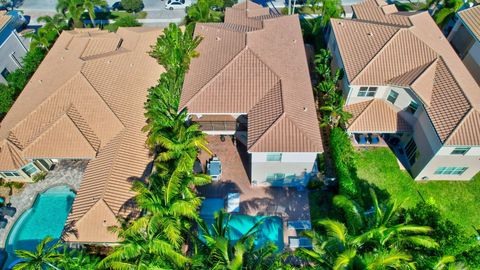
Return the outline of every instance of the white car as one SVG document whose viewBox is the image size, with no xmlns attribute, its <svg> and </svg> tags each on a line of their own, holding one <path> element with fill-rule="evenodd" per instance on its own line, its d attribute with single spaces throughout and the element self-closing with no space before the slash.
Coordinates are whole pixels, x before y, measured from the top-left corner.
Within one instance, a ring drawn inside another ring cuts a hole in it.
<svg viewBox="0 0 480 270">
<path fill-rule="evenodd" d="M 185 9 L 186 7 L 191 5 L 191 2 L 188 0 L 168 0 L 166 3 L 165 8 L 170 10 L 177 9 Z"/>
</svg>

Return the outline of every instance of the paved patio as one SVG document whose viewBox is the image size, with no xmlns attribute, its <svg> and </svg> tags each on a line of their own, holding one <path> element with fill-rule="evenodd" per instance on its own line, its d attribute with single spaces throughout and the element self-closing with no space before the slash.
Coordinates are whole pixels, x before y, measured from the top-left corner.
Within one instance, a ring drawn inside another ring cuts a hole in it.
<svg viewBox="0 0 480 270">
<path fill-rule="evenodd" d="M 89 161 L 65 161 L 67 160 L 58 162 L 53 170 L 49 172 L 45 179 L 36 183 L 29 183 L 22 192 L 14 195 L 10 198 L 11 205 L 17 209 L 16 214 L 12 217 L 5 217 L 8 221 L 6 228 L 0 230 L 0 248 L 4 248 L 6 239 L 10 230 L 15 222 L 21 214 L 32 206 L 38 194 L 43 192 L 52 187 L 66 185 L 78 191 L 86 167 Z"/>
<path fill-rule="evenodd" d="M 249 156 L 244 145 L 240 142 L 234 143 L 230 136 L 225 136 L 225 141 L 221 141 L 219 136 L 208 136 L 209 148 L 222 162 L 222 176 L 220 181 L 198 188 L 200 195 L 209 198 L 225 198 L 228 192 L 239 192 L 241 201 L 239 214 L 251 215 L 253 216 L 264 215 L 268 216 L 273 215 L 282 217 L 284 224 L 284 240 L 287 247 L 288 241 L 288 236 L 292 236 L 292 232 L 287 232 L 286 222 L 296 220 L 310 220 L 310 214 L 308 194 L 308 190 L 300 190 L 290 187 L 255 187 L 251 186 L 249 177 L 250 165 Z M 211 158 L 207 153 L 203 152 L 198 157 L 202 164 L 204 171 L 206 169 L 206 162 Z"/>
</svg>

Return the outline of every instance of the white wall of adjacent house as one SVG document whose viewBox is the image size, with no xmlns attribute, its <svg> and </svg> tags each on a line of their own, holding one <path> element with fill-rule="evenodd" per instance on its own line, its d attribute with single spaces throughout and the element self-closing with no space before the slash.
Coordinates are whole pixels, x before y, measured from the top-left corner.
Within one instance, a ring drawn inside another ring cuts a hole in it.
<svg viewBox="0 0 480 270">
<path fill-rule="evenodd" d="M 480 42 L 476 41 L 462 60 L 465 65 L 472 75 L 479 85 L 480 83 Z"/>
<path fill-rule="evenodd" d="M 18 36 L 15 30 L 10 33 L 10 34 L 2 44 L 0 44 L 0 83 L 6 83 L 5 75 L 12 72 L 21 67 L 21 62 L 27 51 L 27 49 Z"/>
<path fill-rule="evenodd" d="M 251 154 L 251 173 L 252 185 L 259 186 L 291 186 L 306 185 L 309 179 L 311 174 L 317 172 L 316 162 L 317 153 L 304 152 L 302 153 L 287 152 L 277 153 L 260 153 L 256 152 Z"/>
<path fill-rule="evenodd" d="M 462 147 L 457 147 L 443 146 L 415 178 L 417 180 L 471 180 L 480 170 L 480 147 L 478 146 L 468 148 L 466 153 L 462 154 Z M 457 148 L 457 152 L 453 152 L 456 150 Z"/>
</svg>

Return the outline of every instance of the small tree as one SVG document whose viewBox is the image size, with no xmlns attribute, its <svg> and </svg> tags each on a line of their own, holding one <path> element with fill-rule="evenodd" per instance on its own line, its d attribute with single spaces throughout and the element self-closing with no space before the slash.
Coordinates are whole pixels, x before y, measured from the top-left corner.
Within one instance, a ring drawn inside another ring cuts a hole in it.
<svg viewBox="0 0 480 270">
<path fill-rule="evenodd" d="M 128 12 L 138 12 L 143 9 L 144 5 L 142 0 L 121 0 L 121 4 L 123 8 L 124 9 Z"/>
<path fill-rule="evenodd" d="M 118 18 L 118 19 L 112 24 L 107 25 L 103 28 L 111 32 L 115 32 L 117 31 L 119 27 L 135 27 L 143 25 L 133 16 L 131 15 L 127 16 L 126 16 Z"/>
</svg>

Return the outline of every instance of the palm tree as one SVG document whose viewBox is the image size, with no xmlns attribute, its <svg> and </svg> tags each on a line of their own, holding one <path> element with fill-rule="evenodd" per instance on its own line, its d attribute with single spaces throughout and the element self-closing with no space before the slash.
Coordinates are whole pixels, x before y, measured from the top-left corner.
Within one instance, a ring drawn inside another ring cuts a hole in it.
<svg viewBox="0 0 480 270">
<path fill-rule="evenodd" d="M 95 7 L 97 6 L 101 7 L 105 7 L 108 5 L 106 1 L 104 0 L 83 0 L 83 6 L 87 11 L 94 28 L 96 28 L 95 19 Z"/>
<path fill-rule="evenodd" d="M 83 27 L 83 23 L 81 19 L 82 15 L 83 14 L 85 10 L 84 1 L 82 0 L 59 0 L 56 7 L 57 12 L 58 12 L 64 15 L 67 20 L 68 20 L 70 25 L 73 25 L 73 27 L 79 27 L 79 28 Z"/>
<path fill-rule="evenodd" d="M 9 181 L 4 181 L 1 185 L 8 188 L 9 190 L 9 196 L 12 196 L 13 194 L 13 190 L 15 189 L 19 189 L 23 187 L 24 185 L 25 184 L 21 182 Z"/>
<path fill-rule="evenodd" d="M 221 211 L 215 214 L 214 222 L 210 228 L 204 220 L 199 221 L 198 225 L 201 231 L 201 235 L 197 243 L 201 244 L 200 252 L 195 255 L 202 261 L 200 269 L 231 269 L 236 270 L 247 269 L 280 269 L 278 262 L 279 258 L 276 253 L 277 247 L 272 243 L 268 243 L 261 247 L 256 248 L 254 243 L 259 226 L 263 223 L 259 221 L 235 242 L 230 239 L 229 228 L 229 223 L 231 215 L 223 211 Z"/>
<path fill-rule="evenodd" d="M 44 27 L 37 29 L 37 32 L 31 32 L 26 34 L 25 36 L 31 39 L 30 47 L 31 49 L 36 48 L 40 48 L 48 52 L 53 42 L 57 36 L 57 33 L 50 29 L 45 27 Z"/>
<path fill-rule="evenodd" d="M 327 112 L 329 116 L 326 118 L 327 122 L 322 122 L 322 125 L 328 125 L 332 127 L 345 126 L 348 122 L 348 121 L 352 116 L 353 115 L 348 112 L 343 111 L 344 104 L 345 106 L 345 101 L 341 95 L 335 95 L 339 102 L 333 102 L 331 105 L 323 106 L 319 109 L 324 112 Z"/>
<path fill-rule="evenodd" d="M 318 224 L 326 230 L 326 236 L 315 232 L 307 232 L 306 235 L 312 239 L 314 250 L 299 249 L 299 255 L 312 261 L 315 265 L 336 269 L 342 269 L 348 266 L 360 265 L 366 269 L 379 269 L 392 268 L 397 269 L 404 264 L 408 264 L 412 261 L 412 257 L 408 252 L 409 248 L 416 247 L 432 249 L 438 247 L 437 243 L 425 234 L 431 231 L 431 227 L 397 223 L 396 218 L 400 205 L 393 201 L 388 201 L 382 204 L 378 202 L 375 192 L 370 189 L 373 205 L 372 210 L 366 211 L 355 202 L 342 195 L 334 196 L 334 204 L 344 212 L 346 220 L 346 225 L 338 221 L 328 219 L 319 221 Z"/>
<path fill-rule="evenodd" d="M 221 22 L 223 18 L 223 13 L 216 10 L 221 9 L 225 6 L 223 0 L 199 0 L 198 2 L 189 7 L 187 11 L 187 15 L 186 19 L 188 24 L 194 24 L 198 22 Z"/>
<path fill-rule="evenodd" d="M 100 259 L 96 256 L 87 254 L 86 252 L 77 250 L 69 250 L 65 247 L 62 256 L 62 258 L 59 263 L 59 268 L 66 270 L 89 269 L 95 269 Z"/>
<path fill-rule="evenodd" d="M 443 0 L 435 9 L 433 15 L 433 17 L 437 25 L 439 25 L 441 29 L 442 28 L 452 19 L 460 8 L 465 4 L 463 0 Z"/>
<path fill-rule="evenodd" d="M 37 19 L 38 22 L 43 22 L 44 24 L 43 28 L 51 29 L 57 33 L 57 35 L 60 35 L 61 31 L 67 29 L 68 27 L 68 23 L 66 18 L 62 14 L 58 13 L 52 17 L 47 15 L 48 16 L 42 16 Z"/>
<path fill-rule="evenodd" d="M 23 261 L 17 264 L 13 268 L 14 270 L 29 269 L 36 269 L 40 270 L 49 268 L 60 269 L 54 266 L 62 258 L 62 254 L 58 253 L 58 249 L 62 247 L 62 244 L 58 241 L 54 243 L 49 247 L 49 243 L 55 240 L 51 237 L 45 237 L 37 246 L 35 251 L 21 250 L 16 250 L 15 253 L 18 258 L 23 259 Z"/>
</svg>

